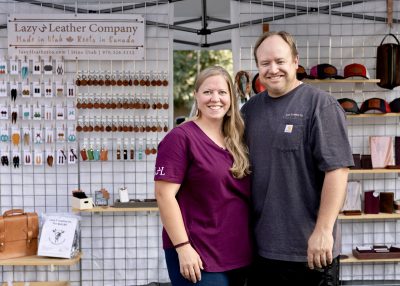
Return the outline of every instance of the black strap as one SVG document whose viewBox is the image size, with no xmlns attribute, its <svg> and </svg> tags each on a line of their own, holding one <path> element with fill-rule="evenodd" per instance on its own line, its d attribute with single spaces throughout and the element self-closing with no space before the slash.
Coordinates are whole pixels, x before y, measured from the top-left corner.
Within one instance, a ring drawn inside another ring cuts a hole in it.
<svg viewBox="0 0 400 286">
<path fill-rule="evenodd" d="M 390 33 L 388 35 L 387 33 L 381 42 L 380 46 L 381 45 L 382 45 L 387 36 L 391 36 L 396 40 L 398 45 L 400 45 L 400 43 L 396 36 L 394 34 Z"/>
</svg>

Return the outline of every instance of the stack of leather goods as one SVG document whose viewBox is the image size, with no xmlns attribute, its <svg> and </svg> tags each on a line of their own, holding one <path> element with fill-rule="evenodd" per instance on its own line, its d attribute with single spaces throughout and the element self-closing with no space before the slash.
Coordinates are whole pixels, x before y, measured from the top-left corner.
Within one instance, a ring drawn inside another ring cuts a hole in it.
<svg viewBox="0 0 400 286">
<path fill-rule="evenodd" d="M 368 245 L 356 246 L 356 248 L 352 251 L 354 256 L 359 259 L 385 259 L 400 258 L 400 247 L 397 245 L 390 246 L 382 244 L 376 244 L 374 245 Z"/>
</svg>

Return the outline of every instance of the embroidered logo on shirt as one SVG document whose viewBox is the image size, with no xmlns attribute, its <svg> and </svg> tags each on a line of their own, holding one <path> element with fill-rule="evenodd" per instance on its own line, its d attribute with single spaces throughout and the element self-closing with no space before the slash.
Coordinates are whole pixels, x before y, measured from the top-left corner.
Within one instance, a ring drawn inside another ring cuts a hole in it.
<svg viewBox="0 0 400 286">
<path fill-rule="evenodd" d="M 164 176 L 165 175 L 164 171 L 164 167 L 156 167 L 155 174 L 156 175 Z"/>
<path fill-rule="evenodd" d="M 285 128 L 284 132 L 287 133 L 292 133 L 293 127 L 293 125 L 289 124 L 288 123 L 285 127 Z"/>
</svg>

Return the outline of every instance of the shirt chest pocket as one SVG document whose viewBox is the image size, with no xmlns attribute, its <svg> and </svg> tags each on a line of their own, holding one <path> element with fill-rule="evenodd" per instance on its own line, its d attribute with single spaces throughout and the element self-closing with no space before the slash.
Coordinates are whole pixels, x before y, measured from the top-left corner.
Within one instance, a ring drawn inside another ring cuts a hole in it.
<svg viewBox="0 0 400 286">
<path fill-rule="evenodd" d="M 300 146 L 302 145 L 304 133 L 304 125 L 302 120 L 286 120 L 279 124 L 277 129 L 275 133 L 274 143 L 273 145 L 274 149 L 277 149 L 281 151 L 294 151 L 299 150 Z"/>
</svg>

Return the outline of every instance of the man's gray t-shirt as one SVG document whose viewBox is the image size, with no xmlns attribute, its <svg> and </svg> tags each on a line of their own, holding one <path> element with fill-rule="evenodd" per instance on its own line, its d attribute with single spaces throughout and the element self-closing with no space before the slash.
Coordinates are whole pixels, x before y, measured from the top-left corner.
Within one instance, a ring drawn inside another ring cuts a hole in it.
<svg viewBox="0 0 400 286">
<path fill-rule="evenodd" d="M 336 169 L 353 165 L 352 152 L 348 139 L 344 112 L 336 99 L 325 92 L 307 84 L 302 84 L 289 93 L 279 98 L 272 98 L 264 92 L 252 97 L 242 108 L 245 121 L 245 136 L 249 148 L 252 173 L 252 195 L 254 211 L 255 237 L 257 244 L 258 254 L 263 257 L 272 259 L 303 262 L 307 261 L 307 242 L 315 226 L 319 207 L 325 172 Z M 334 258 L 339 254 L 339 250 L 334 246 Z"/>
</svg>

